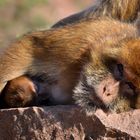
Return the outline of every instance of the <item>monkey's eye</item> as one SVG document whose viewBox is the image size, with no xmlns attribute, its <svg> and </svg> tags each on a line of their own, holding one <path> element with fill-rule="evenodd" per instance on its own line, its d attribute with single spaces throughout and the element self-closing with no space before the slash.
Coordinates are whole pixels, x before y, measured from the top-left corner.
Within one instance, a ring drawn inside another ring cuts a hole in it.
<svg viewBox="0 0 140 140">
<path fill-rule="evenodd" d="M 117 67 L 115 71 L 116 75 L 115 73 L 116 77 L 117 80 L 122 80 L 122 79 L 124 75 L 124 69 L 122 64 L 117 64 Z"/>
<path fill-rule="evenodd" d="M 24 92 L 24 91 L 20 89 L 17 89 L 13 91 L 12 94 L 12 95 L 17 96 L 20 94 L 23 94 Z"/>
<path fill-rule="evenodd" d="M 19 95 L 19 91 L 14 91 L 10 94 L 13 96 L 18 96 Z"/>
<path fill-rule="evenodd" d="M 117 64 L 118 70 L 120 74 L 121 77 L 123 77 L 123 73 L 124 69 L 122 64 Z"/>
</svg>

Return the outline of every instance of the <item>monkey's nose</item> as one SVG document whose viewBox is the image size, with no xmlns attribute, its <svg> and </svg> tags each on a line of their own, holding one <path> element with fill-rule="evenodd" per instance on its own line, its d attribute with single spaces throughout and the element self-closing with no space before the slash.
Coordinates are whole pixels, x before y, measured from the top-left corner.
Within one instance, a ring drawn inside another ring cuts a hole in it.
<svg viewBox="0 0 140 140">
<path fill-rule="evenodd" d="M 111 93 L 110 88 L 109 90 L 107 86 L 106 85 L 103 89 L 103 96 L 111 96 Z"/>
<path fill-rule="evenodd" d="M 105 85 L 103 88 L 103 94 L 107 95 L 105 96 L 110 96 L 111 95 L 109 91 Z"/>
<path fill-rule="evenodd" d="M 103 95 L 108 97 L 109 96 L 117 94 L 119 89 L 120 82 L 115 82 L 117 83 L 104 85 L 103 90 Z"/>
</svg>

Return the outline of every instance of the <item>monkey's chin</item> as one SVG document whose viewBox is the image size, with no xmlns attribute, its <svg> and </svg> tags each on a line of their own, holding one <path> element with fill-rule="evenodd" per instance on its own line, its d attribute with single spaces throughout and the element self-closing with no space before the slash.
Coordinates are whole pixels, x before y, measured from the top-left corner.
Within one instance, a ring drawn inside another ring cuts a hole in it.
<svg viewBox="0 0 140 140">
<path fill-rule="evenodd" d="M 117 113 L 120 113 L 129 111 L 135 109 L 131 104 L 131 101 L 128 99 L 124 97 L 117 97 L 113 102 L 109 104 L 108 109 L 108 111 L 111 113 L 115 113 L 113 112 Z"/>
<path fill-rule="evenodd" d="M 89 116 L 93 115 L 98 108 L 100 108 L 105 112 L 107 112 L 107 108 L 103 103 L 98 97 L 93 97 L 97 99 L 93 100 L 93 98 L 91 96 L 94 94 L 91 94 L 91 89 L 93 93 L 94 89 L 89 88 L 89 87 L 80 81 L 76 87 L 75 88 L 73 92 L 74 92 L 73 96 L 73 100 L 74 99 L 76 104 L 80 106 L 86 113 Z"/>
</svg>

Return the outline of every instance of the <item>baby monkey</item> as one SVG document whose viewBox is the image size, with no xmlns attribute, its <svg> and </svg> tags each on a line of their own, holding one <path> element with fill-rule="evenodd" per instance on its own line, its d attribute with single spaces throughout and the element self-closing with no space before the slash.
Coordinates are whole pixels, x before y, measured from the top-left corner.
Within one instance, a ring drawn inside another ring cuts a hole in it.
<svg viewBox="0 0 140 140">
<path fill-rule="evenodd" d="M 14 79 L 8 82 L 3 91 L 2 90 L 1 101 L 2 99 L 4 103 L 4 107 L 21 107 L 37 105 L 43 105 L 46 101 L 48 99 L 47 90 L 48 85 L 39 80 L 39 81 L 34 78 L 30 78 L 27 76 L 21 76 L 19 77 Z"/>
</svg>

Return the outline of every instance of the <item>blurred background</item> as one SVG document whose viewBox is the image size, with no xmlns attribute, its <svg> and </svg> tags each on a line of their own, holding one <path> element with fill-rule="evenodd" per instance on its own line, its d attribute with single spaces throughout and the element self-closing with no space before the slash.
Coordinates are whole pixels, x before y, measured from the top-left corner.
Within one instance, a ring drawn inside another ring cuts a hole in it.
<svg viewBox="0 0 140 140">
<path fill-rule="evenodd" d="M 1 46 L 5 46 L 10 42 L 17 37 L 18 37 L 27 32 L 39 29 L 46 29 L 48 28 L 59 20 L 70 15 L 80 11 L 86 8 L 91 6 L 94 2 L 96 0 L 0 0 L 0 48 Z"/>
</svg>

